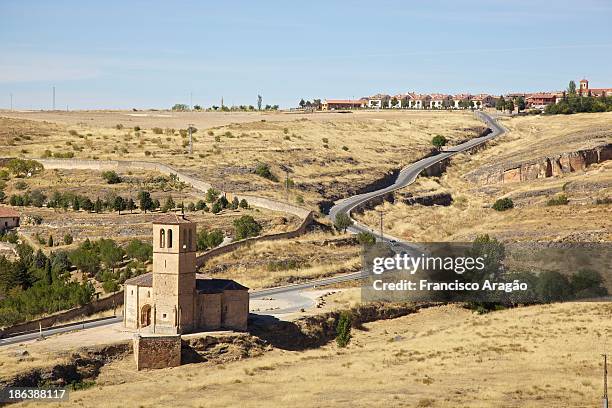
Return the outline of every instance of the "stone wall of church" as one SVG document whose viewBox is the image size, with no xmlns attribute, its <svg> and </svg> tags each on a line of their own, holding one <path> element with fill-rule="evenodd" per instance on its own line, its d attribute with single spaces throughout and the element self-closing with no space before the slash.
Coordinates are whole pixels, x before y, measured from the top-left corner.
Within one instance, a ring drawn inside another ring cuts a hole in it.
<svg viewBox="0 0 612 408">
<path fill-rule="evenodd" d="M 215 293 L 211 294 L 199 294 L 197 300 L 197 308 L 196 312 L 198 329 L 207 330 L 216 330 L 221 328 L 221 309 L 222 295 L 219 293 Z"/>
<path fill-rule="evenodd" d="M 223 292 L 222 301 L 222 320 L 221 324 L 223 328 L 241 331 L 245 331 L 247 328 L 247 324 L 249 309 L 249 296 L 248 291 L 242 290 L 227 290 Z"/>
</svg>

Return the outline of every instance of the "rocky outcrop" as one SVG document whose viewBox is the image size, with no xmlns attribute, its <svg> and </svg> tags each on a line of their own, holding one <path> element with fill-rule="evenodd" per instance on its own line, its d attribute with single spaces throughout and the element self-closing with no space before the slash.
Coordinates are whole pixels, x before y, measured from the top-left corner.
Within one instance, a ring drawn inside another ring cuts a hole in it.
<svg viewBox="0 0 612 408">
<path fill-rule="evenodd" d="M 468 176 L 486 184 L 499 183 L 510 183 L 560 176 L 564 174 L 586 169 L 590 165 L 606 161 L 612 159 L 612 144 L 606 144 L 595 148 L 563 153 L 558 155 L 545 157 L 538 160 L 520 163 L 511 166 L 497 167 L 493 171 L 481 176 Z"/>
</svg>

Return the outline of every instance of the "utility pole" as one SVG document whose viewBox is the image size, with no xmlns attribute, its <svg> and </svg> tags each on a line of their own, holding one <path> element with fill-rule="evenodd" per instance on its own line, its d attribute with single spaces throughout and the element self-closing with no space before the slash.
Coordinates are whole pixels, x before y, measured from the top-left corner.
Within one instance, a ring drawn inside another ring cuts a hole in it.
<svg viewBox="0 0 612 408">
<path fill-rule="evenodd" d="M 384 213 L 383 211 L 379 211 L 380 219 L 380 236 L 381 242 L 384 242 L 383 225 L 383 219 Z"/>
<path fill-rule="evenodd" d="M 189 154 L 193 154 L 193 145 L 192 132 L 193 124 L 188 124 L 189 140 Z"/>
<path fill-rule="evenodd" d="M 10 93 L 10 110 L 13 111 L 13 93 Z"/>
<path fill-rule="evenodd" d="M 603 354 L 604 360 L 604 392 L 603 396 L 602 403 L 603 408 L 608 408 L 608 404 L 607 381 L 607 354 Z"/>
<path fill-rule="evenodd" d="M 53 99 L 53 103 L 52 110 L 55 110 L 56 102 L 55 104 L 56 98 L 55 91 L 55 87 L 54 85 L 52 89 Z"/>
<path fill-rule="evenodd" d="M 191 93 L 190 91 L 190 111 L 194 110 L 193 109 L 192 91 Z"/>
<path fill-rule="evenodd" d="M 285 171 L 286 173 L 286 201 L 289 202 L 289 171 L 286 167 Z"/>
</svg>

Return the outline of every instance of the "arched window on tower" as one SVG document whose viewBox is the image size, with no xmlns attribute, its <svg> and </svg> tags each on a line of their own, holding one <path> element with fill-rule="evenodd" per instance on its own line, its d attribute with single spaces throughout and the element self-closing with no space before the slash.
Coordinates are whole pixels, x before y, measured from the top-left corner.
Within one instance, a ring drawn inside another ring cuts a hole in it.
<svg viewBox="0 0 612 408">
<path fill-rule="evenodd" d="M 168 229 L 167 247 L 172 249 L 173 241 L 173 237 L 172 230 L 170 229 Z"/>
<path fill-rule="evenodd" d="M 159 244 L 160 248 L 164 248 L 165 246 L 165 230 L 162 228 L 160 231 L 160 240 Z"/>
</svg>

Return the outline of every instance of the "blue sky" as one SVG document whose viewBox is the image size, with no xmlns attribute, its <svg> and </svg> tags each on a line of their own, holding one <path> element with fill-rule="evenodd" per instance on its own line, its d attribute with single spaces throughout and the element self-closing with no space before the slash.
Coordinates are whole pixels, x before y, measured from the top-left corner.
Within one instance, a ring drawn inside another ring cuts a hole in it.
<svg viewBox="0 0 612 408">
<path fill-rule="evenodd" d="M 217 1 L 97 1 L 0 1 L 0 108 L 8 108 L 12 92 L 16 109 L 50 109 L 52 86 L 56 86 L 57 107 L 75 109 L 110 108 L 165 108 L 177 103 L 188 103 L 191 91 L 194 103 L 206 106 L 219 103 L 222 96 L 226 104 L 255 104 L 258 92 L 262 94 L 265 103 L 294 107 L 301 98 L 352 98 L 380 92 L 487 92 L 497 94 L 512 91 L 554 90 L 564 88 L 570 79 L 590 78 L 592 87 L 612 85 L 612 2 L 588 0 L 576 1 L 493 0 L 471 1 L 446 0 L 414 1 Z"/>
</svg>

